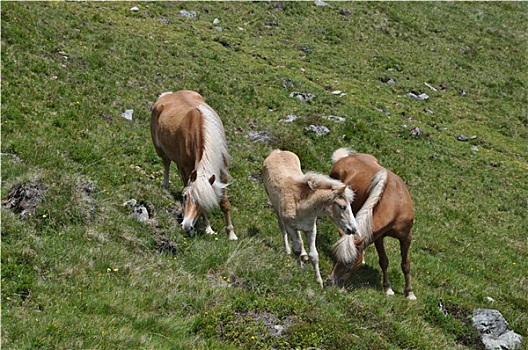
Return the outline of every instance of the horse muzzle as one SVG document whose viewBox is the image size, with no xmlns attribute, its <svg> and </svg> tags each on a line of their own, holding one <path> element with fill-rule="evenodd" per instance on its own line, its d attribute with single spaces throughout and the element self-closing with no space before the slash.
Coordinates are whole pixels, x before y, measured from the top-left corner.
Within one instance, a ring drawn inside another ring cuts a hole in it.
<svg viewBox="0 0 528 350">
<path fill-rule="evenodd" d="M 351 235 L 357 233 L 357 229 L 355 227 L 353 228 L 349 226 L 345 227 L 345 231 L 344 229 L 346 235 Z"/>
<path fill-rule="evenodd" d="M 181 227 L 187 234 L 191 232 L 194 228 L 193 222 L 189 220 L 185 220 L 187 219 L 185 217 L 181 224 Z"/>
</svg>

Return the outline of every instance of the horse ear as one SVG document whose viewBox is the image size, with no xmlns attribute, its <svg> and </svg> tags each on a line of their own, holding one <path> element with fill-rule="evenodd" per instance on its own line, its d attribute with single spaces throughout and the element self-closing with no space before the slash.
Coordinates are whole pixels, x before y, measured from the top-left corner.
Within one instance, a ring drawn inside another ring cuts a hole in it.
<svg viewBox="0 0 528 350">
<path fill-rule="evenodd" d="M 337 195 L 341 195 L 343 194 L 347 187 L 347 185 L 345 184 L 341 185 L 340 185 L 335 188 L 334 191 Z"/>
<path fill-rule="evenodd" d="M 209 178 L 209 182 L 212 186 L 214 184 L 215 180 L 215 175 L 214 174 Z"/>
<path fill-rule="evenodd" d="M 193 170 L 190 175 L 190 180 L 189 178 L 190 183 L 194 182 L 196 180 L 197 176 L 197 171 L 195 170 Z"/>
</svg>

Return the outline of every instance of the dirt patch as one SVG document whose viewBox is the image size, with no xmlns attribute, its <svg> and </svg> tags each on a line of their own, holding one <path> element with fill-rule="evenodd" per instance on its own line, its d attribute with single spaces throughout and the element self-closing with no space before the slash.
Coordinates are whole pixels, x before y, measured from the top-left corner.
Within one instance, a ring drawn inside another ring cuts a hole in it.
<svg viewBox="0 0 528 350">
<path fill-rule="evenodd" d="M 154 239 L 156 246 L 157 250 L 161 253 L 164 253 L 172 256 L 176 256 L 177 254 L 177 246 L 175 242 L 171 240 L 169 236 L 165 233 L 160 230 L 156 229 L 154 231 Z"/>
<path fill-rule="evenodd" d="M 292 325 L 294 321 L 292 317 L 288 317 L 281 321 L 276 316 L 271 313 L 266 311 L 262 311 L 256 312 L 248 311 L 250 312 L 235 312 L 235 322 L 250 323 L 254 323 L 254 325 L 263 324 L 267 329 L 268 334 L 274 337 L 280 337 L 288 327 Z"/>
<path fill-rule="evenodd" d="M 92 220 L 94 215 L 95 209 L 95 202 L 92 196 L 95 191 L 95 185 L 92 183 L 80 183 L 77 188 L 77 195 L 79 199 L 79 203 L 81 207 L 81 211 L 88 220 Z"/>
<path fill-rule="evenodd" d="M 2 206 L 13 211 L 14 213 L 19 214 L 20 219 L 24 220 L 35 214 L 36 209 L 43 199 L 47 188 L 44 184 L 37 182 L 31 182 L 24 184 L 18 184 L 12 187 L 5 199 L 2 202 Z"/>
</svg>

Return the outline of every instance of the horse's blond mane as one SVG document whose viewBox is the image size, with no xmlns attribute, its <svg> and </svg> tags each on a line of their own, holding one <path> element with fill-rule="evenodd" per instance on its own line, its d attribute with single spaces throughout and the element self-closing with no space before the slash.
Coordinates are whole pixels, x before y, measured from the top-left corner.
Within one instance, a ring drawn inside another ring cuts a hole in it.
<svg viewBox="0 0 528 350">
<path fill-rule="evenodd" d="M 196 168 L 197 174 L 197 178 L 188 189 L 194 199 L 204 210 L 208 210 L 218 205 L 218 203 L 223 194 L 223 190 L 229 185 L 223 182 L 223 174 L 229 177 L 229 173 L 227 164 L 229 160 L 229 156 L 225 134 L 221 121 L 216 112 L 205 104 L 201 104 L 198 108 L 203 118 L 203 132 L 204 148 L 202 157 Z M 211 187 L 209 180 L 213 174 L 215 177 L 215 181 Z"/>
<path fill-rule="evenodd" d="M 356 215 L 356 219 L 358 224 L 358 230 L 361 236 L 365 237 L 364 246 L 369 245 L 372 241 L 372 232 L 373 210 L 374 208 L 381 198 L 384 192 L 388 178 L 388 174 L 387 170 L 383 169 L 376 173 L 371 181 L 368 192 L 369 192 L 369 196 Z"/>
<path fill-rule="evenodd" d="M 174 93 L 172 91 L 168 91 L 166 92 L 161 93 L 158 97 L 158 99 L 166 95 Z"/>
<path fill-rule="evenodd" d="M 385 189 L 388 178 L 388 170 L 382 169 L 375 174 L 369 187 L 369 196 L 355 217 L 358 225 L 358 232 L 360 236 L 366 238 L 362 244 L 362 249 L 372 243 L 372 232 L 373 210 L 376 205 L 382 196 Z M 355 263 L 358 257 L 358 252 L 354 242 L 354 237 L 350 235 L 344 235 L 333 245 L 332 249 L 337 260 L 346 264 L 351 264 Z"/>
</svg>

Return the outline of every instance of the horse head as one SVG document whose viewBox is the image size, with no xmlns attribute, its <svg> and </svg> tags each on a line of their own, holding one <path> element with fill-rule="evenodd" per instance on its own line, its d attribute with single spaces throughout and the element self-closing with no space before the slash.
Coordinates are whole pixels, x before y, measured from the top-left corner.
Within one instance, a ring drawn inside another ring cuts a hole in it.
<svg viewBox="0 0 528 350">
<path fill-rule="evenodd" d="M 351 203 L 354 197 L 353 191 L 344 184 L 332 190 L 333 194 L 333 199 L 330 206 L 327 208 L 328 214 L 335 224 L 348 235 L 353 234 L 357 232 L 357 223 L 351 208 Z"/>
<path fill-rule="evenodd" d="M 326 282 L 327 286 L 338 285 L 342 285 L 351 277 L 352 273 L 356 271 L 362 265 L 363 261 L 363 250 L 357 248 L 361 248 L 361 244 L 362 245 L 365 238 L 355 239 L 354 242 L 357 251 L 356 255 L 354 259 L 351 263 L 345 263 L 338 261 L 335 262 L 331 273 Z"/>
<path fill-rule="evenodd" d="M 193 170 L 189 178 L 188 183 L 182 194 L 183 198 L 183 220 L 181 224 L 182 229 L 188 233 L 193 230 L 199 217 L 201 216 L 205 209 L 199 203 L 197 196 L 197 191 L 195 191 L 195 188 L 197 176 L 197 171 Z M 208 181 L 211 186 L 215 183 L 215 175 L 212 175 Z"/>
</svg>

